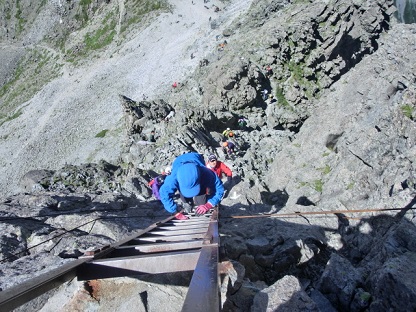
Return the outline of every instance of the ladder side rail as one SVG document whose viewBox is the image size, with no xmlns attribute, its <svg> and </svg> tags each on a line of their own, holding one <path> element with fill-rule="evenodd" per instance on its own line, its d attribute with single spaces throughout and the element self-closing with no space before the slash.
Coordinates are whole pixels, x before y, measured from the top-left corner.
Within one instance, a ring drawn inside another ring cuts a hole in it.
<svg viewBox="0 0 416 312">
<path fill-rule="evenodd" d="M 22 305 L 54 288 L 58 287 L 62 284 L 76 277 L 77 267 L 87 261 L 89 259 L 78 259 L 65 264 L 44 274 L 38 276 L 0 292 L 0 311 L 10 311 Z"/>
<path fill-rule="evenodd" d="M 214 210 L 207 233 L 204 239 L 204 243 L 193 275 L 190 284 L 189 289 L 182 308 L 182 312 L 209 312 L 220 311 L 220 281 L 218 265 L 219 255 L 218 214 L 217 210 Z"/>
</svg>

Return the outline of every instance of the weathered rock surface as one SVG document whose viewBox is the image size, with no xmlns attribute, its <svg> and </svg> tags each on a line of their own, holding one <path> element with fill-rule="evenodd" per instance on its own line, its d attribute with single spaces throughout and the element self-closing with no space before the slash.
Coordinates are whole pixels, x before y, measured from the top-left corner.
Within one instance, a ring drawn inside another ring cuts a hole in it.
<svg viewBox="0 0 416 312">
<path fill-rule="evenodd" d="M 305 293 L 296 277 L 287 275 L 271 286 L 263 290 L 256 294 L 251 311 L 273 311 L 277 310 L 282 311 L 319 311 L 319 309 L 311 298 Z"/>
<path fill-rule="evenodd" d="M 77 89 L 104 90 L 95 100 L 107 105 L 103 110 L 94 110 L 89 97 L 70 97 L 80 108 L 90 104 L 91 111 L 81 116 L 87 121 L 71 123 L 71 128 L 84 129 L 88 123 L 94 134 L 103 130 L 104 141 L 94 138 L 86 149 L 78 138 L 83 131 L 67 133 L 51 125 L 68 121 L 51 109 L 42 115 L 40 132 L 49 135 L 29 138 L 18 131 L 13 120 L 0 125 L 2 143 L 17 149 L 3 152 L 4 173 L 10 174 L 13 161 L 43 163 L 35 159 L 53 133 L 60 133 L 60 142 L 44 157 L 53 159 L 51 166 L 31 168 L 19 177 L 22 192 L 6 198 L 0 206 L 1 254 L 0 287 L 4 289 L 65 263 L 96 247 L 106 245 L 167 216 L 160 203 L 152 199 L 146 182 L 183 152 L 216 153 L 233 171 L 234 177 L 221 204 L 221 227 L 222 260 L 231 260 L 235 269 L 222 284 L 223 311 L 347 311 L 414 310 L 416 292 L 413 284 L 416 228 L 413 208 L 415 204 L 416 76 L 416 26 L 395 23 L 393 1 L 259 1 L 218 2 L 223 13 L 215 15 L 199 3 L 188 5 L 175 1 L 174 18 L 167 13 L 157 21 L 164 27 L 163 18 L 177 20 L 184 34 L 198 23 L 194 16 L 203 16 L 210 29 L 203 34 L 212 39 L 201 44 L 201 27 L 198 40 L 179 53 L 186 71 L 173 56 L 168 75 L 161 66 L 155 71 L 165 80 L 149 88 L 151 99 L 143 95 L 145 79 L 137 74 L 136 92 L 118 83 L 129 78 L 121 70 L 110 75 L 95 75 L 94 83 L 84 74 L 65 68 Z M 95 309 L 100 311 L 123 310 L 139 307 L 144 311 L 159 311 L 169 304 L 172 310 L 180 310 L 189 277 L 185 274 L 138 281 L 119 279 L 104 281 L 92 286 L 74 281 L 63 286 L 52 295 L 43 296 L 20 309 L 46 311 L 63 302 L 62 311 Z M 52 1 L 40 16 L 33 15 L 28 2 L 22 1 L 22 12 L 28 12 L 27 25 L 19 32 L 18 23 L 2 19 L 1 38 L 15 44 L 43 45 L 45 36 L 51 41 L 66 38 L 64 30 L 73 34 L 92 31 L 71 16 L 81 13 L 98 24 L 115 2 L 97 1 L 85 8 L 69 0 L 62 6 Z M 220 145 L 222 130 L 227 127 L 235 128 L 238 157 L 226 160 Z M 148 42 L 134 40 L 140 35 L 132 29 L 124 42 L 120 28 L 116 35 L 121 54 L 142 52 L 137 45 L 147 46 Z M 82 56 L 79 67 L 100 64 L 123 59 L 111 49 L 93 52 L 100 62 Z M 20 54 L 12 57 L 9 47 L 1 52 L 11 62 L 2 64 L 0 81 L 10 81 Z M 67 57 L 81 57 L 85 48 L 79 38 L 67 39 Z M 119 28 L 133 13 L 128 0 L 125 7 L 117 7 L 120 13 Z M 55 27 L 35 32 L 49 13 Z M 116 290 L 127 295 L 123 302 L 106 300 Z M 27 157 L 22 148 L 9 142 L 26 142 L 34 156 Z M 238 129 L 237 120 L 242 115 L 248 119 L 248 129 Z M 172 89 L 173 71 L 183 75 L 178 86 Z M 16 12 L 17 8 L 10 2 L 4 2 L 3 12 Z M 38 97 L 54 94 L 58 90 L 49 86 Z M 261 92 L 265 89 L 275 98 L 264 101 Z M 146 32 L 156 26 L 149 21 L 150 29 L 140 23 L 140 29 Z M 107 89 L 111 84 L 116 95 L 109 97 Z M 36 106 L 32 102 L 19 120 Z M 157 142 L 148 142 L 152 129 Z M 192 19 L 186 13 L 195 8 Z M 264 69 L 269 65 L 273 68 L 271 74 Z M 104 159 L 91 164 L 90 158 Z M 1 100 L 11 100 L 8 92 Z M 59 14 L 52 14 L 52 3 Z M 50 38 L 56 29 L 57 39 Z M 68 103 L 60 103 L 65 111 Z M 59 152 L 66 156 L 58 160 Z"/>
</svg>

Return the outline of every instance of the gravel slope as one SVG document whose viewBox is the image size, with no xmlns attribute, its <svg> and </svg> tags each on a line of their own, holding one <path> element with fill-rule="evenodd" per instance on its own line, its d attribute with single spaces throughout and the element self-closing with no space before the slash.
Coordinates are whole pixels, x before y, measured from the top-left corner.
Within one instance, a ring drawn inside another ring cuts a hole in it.
<svg viewBox="0 0 416 312">
<path fill-rule="evenodd" d="M 136 100 L 141 100 L 144 93 L 150 100 L 158 98 L 166 98 L 171 90 L 171 84 L 175 81 L 179 82 L 189 76 L 198 65 L 200 60 L 210 53 L 218 44 L 216 36 L 221 34 L 223 29 L 248 8 L 252 1 L 240 0 L 230 1 L 225 7 L 221 1 L 211 1 L 205 4 L 201 1 L 192 1 L 172 0 L 173 11 L 159 16 L 144 29 L 136 29 L 124 43 L 108 47 L 99 58 L 93 57 L 76 69 L 70 64 L 63 67 L 62 76 L 50 82 L 29 101 L 21 105 L 22 115 L 0 126 L 0 198 L 21 192 L 18 186 L 21 177 L 31 169 L 57 169 L 66 163 L 79 164 L 104 159 L 110 162 L 115 162 L 120 154 L 123 142 L 123 111 L 118 99 L 118 94 L 123 94 Z M 105 129 L 109 130 L 104 138 L 95 138 L 96 134 Z M 221 12 L 214 12 L 213 4 L 221 7 Z M 211 22 L 215 20 L 218 27 L 211 29 Z M 123 1 L 118 1 L 121 11 Z M 192 52 L 195 57 L 191 58 Z"/>
</svg>

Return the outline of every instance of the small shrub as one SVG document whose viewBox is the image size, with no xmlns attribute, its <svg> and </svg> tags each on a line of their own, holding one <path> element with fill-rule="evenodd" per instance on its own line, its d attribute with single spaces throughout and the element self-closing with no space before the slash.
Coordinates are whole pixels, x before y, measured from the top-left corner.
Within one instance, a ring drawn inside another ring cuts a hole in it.
<svg viewBox="0 0 416 312">
<path fill-rule="evenodd" d="M 363 301 L 368 302 L 371 298 L 371 294 L 367 292 L 364 292 L 360 294 L 360 299 Z"/>
<path fill-rule="evenodd" d="M 96 135 L 95 137 L 100 138 L 101 138 L 105 137 L 106 133 L 110 130 L 107 129 L 105 129 L 101 131 L 97 134 Z"/>
<path fill-rule="evenodd" d="M 308 185 L 308 183 L 306 182 L 299 182 L 299 184 L 298 188 L 300 188 Z"/>
<path fill-rule="evenodd" d="M 276 97 L 279 105 L 281 105 L 285 107 L 290 107 L 290 106 L 284 95 L 283 89 L 281 88 L 277 88 L 275 94 Z"/>
<path fill-rule="evenodd" d="M 414 108 L 412 106 L 408 105 L 405 105 L 401 107 L 401 109 L 404 115 L 410 119 L 413 120 L 413 118 Z"/>
<path fill-rule="evenodd" d="M 113 24 L 106 25 L 98 30 L 93 34 L 87 34 L 84 39 L 85 47 L 86 45 L 87 50 L 97 50 L 102 48 L 110 44 L 112 41 L 116 33 L 115 29 L 114 31 L 115 26 L 115 22 L 111 23 Z"/>
<path fill-rule="evenodd" d="M 19 110 L 12 115 L 11 116 L 7 116 L 3 121 L 0 121 L 0 126 L 6 122 L 10 121 L 19 117 L 22 113 L 22 112 L 23 111 Z"/>
<path fill-rule="evenodd" d="M 324 174 L 329 174 L 331 171 L 331 167 L 328 165 L 324 166 L 326 167 L 318 168 L 318 170 L 319 170 Z"/>
<path fill-rule="evenodd" d="M 322 180 L 315 180 L 313 183 L 313 187 L 316 191 L 321 193 L 323 189 L 323 184 Z"/>
<path fill-rule="evenodd" d="M 23 111 L 19 110 L 11 116 L 7 118 L 7 122 L 8 121 L 18 118 L 22 113 L 22 112 Z"/>
</svg>

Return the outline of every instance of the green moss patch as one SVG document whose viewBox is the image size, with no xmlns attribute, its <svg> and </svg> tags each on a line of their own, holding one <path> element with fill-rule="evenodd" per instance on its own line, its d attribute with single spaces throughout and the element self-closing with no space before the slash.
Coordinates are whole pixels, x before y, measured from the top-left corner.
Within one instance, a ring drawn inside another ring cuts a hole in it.
<svg viewBox="0 0 416 312">
<path fill-rule="evenodd" d="M 95 137 L 97 138 L 101 138 L 105 137 L 106 133 L 110 130 L 107 129 L 105 129 L 101 131 L 97 134 L 96 135 Z"/>
</svg>

